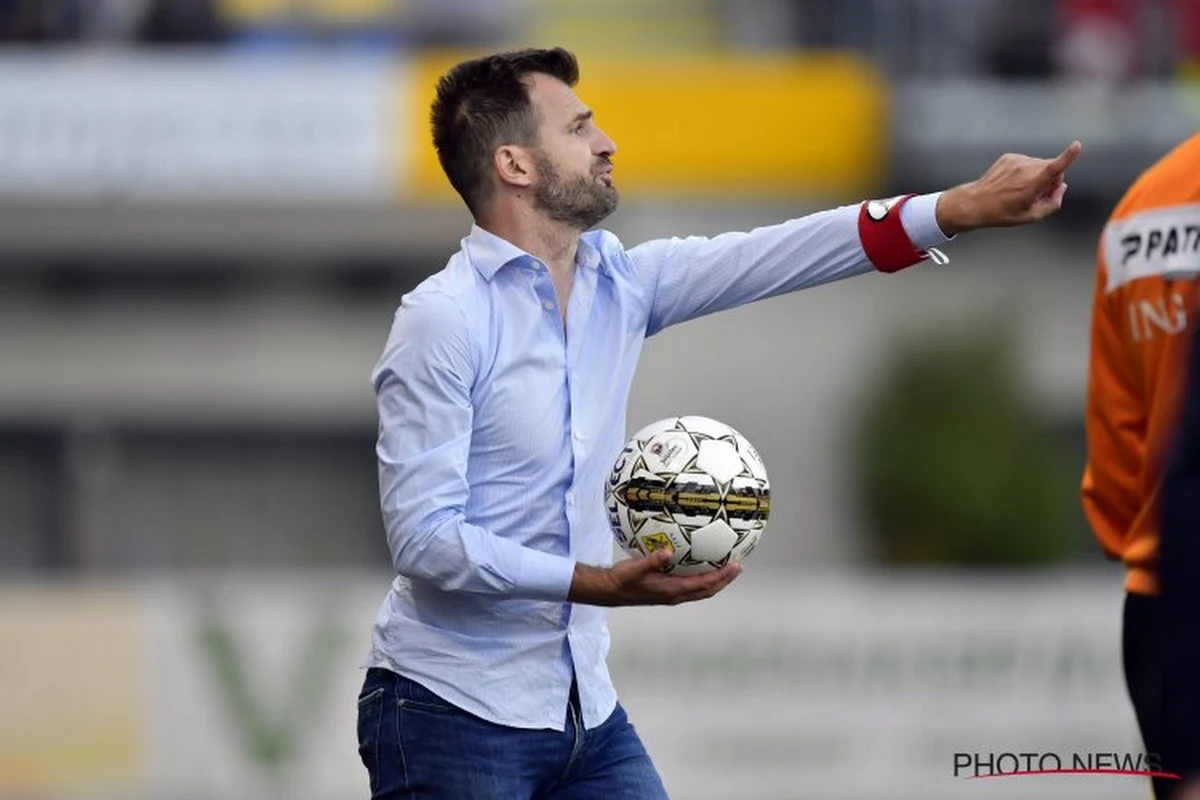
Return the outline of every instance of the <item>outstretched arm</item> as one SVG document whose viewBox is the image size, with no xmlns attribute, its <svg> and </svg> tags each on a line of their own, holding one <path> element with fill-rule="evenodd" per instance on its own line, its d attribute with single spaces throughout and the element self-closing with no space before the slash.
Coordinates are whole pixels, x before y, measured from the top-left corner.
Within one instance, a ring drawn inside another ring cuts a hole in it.
<svg viewBox="0 0 1200 800">
<path fill-rule="evenodd" d="M 1074 143 L 1053 160 L 1017 155 L 1003 155 L 978 179 L 937 194 L 867 202 L 812 214 L 776 225 L 716 236 L 660 239 L 631 248 L 629 254 L 649 302 L 647 333 L 651 336 L 667 326 L 770 297 L 873 271 L 894 272 L 926 259 L 929 249 L 944 243 L 949 237 L 979 228 L 1015 226 L 1041 220 L 1060 209 L 1066 188 L 1065 173 L 1080 153 L 1080 144 Z"/>
</svg>

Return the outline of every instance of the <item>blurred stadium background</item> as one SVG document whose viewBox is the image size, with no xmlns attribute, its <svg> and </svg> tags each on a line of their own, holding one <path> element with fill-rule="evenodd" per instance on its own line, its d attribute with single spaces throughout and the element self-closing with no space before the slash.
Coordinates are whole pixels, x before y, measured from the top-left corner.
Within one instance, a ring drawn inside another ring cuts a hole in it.
<svg viewBox="0 0 1200 800">
<path fill-rule="evenodd" d="M 1051 156 L 1076 137 L 1085 143 L 1062 216 L 1036 229 L 975 234 L 948 245 L 952 265 L 830 286 L 675 328 L 648 343 L 628 416 L 633 428 L 675 413 L 701 413 L 733 424 L 759 446 L 774 484 L 775 516 L 744 577 L 716 601 L 683 608 L 615 611 L 612 666 L 622 694 L 676 798 L 842 799 L 1148 797 L 1137 778 L 1025 778 L 967 782 L 953 774 L 954 753 L 1135 753 L 1140 750 L 1119 672 L 1120 571 L 1097 556 L 1076 505 L 1093 255 L 1104 216 L 1131 177 L 1197 127 L 1200 1 L 1179 0 L 0 0 L 0 799 L 340 799 L 368 793 L 354 743 L 354 701 L 369 625 L 391 571 L 376 504 L 373 398 L 367 381 L 401 294 L 442 265 L 469 223 L 438 172 L 425 129 L 433 79 L 459 56 L 514 45 L 566 45 L 582 57 L 580 93 L 615 140 L 623 206 L 609 224 L 629 245 L 648 237 L 740 229 L 871 196 L 932 189 L 972 178 L 1004 150 Z"/>
</svg>

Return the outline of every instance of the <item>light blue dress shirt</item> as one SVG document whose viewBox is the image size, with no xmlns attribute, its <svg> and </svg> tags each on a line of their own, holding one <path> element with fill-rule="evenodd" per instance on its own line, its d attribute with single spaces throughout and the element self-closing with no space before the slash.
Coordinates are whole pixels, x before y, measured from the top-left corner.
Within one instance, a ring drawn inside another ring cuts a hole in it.
<svg viewBox="0 0 1200 800">
<path fill-rule="evenodd" d="M 418 681 L 454 704 L 489 721 L 513 727 L 563 729 L 573 673 L 577 680 L 584 725 L 595 728 L 613 712 L 617 698 L 605 663 L 609 647 L 606 609 L 566 602 L 575 563 L 610 565 L 614 548 L 601 494 L 608 472 L 626 439 L 626 404 L 643 341 L 668 326 L 776 295 L 873 271 L 857 237 L 858 206 L 847 206 L 743 233 L 657 240 L 626 250 L 612 233 L 594 230 L 581 235 L 565 328 L 550 275 L 541 261 L 475 225 L 445 267 L 402 298 L 385 350 L 372 375 L 379 412 L 378 461 L 382 515 L 397 576 L 375 619 L 367 666 L 383 667 Z M 907 232 L 919 250 L 947 241 L 935 222 L 936 194 L 913 198 L 900 212 Z"/>
</svg>

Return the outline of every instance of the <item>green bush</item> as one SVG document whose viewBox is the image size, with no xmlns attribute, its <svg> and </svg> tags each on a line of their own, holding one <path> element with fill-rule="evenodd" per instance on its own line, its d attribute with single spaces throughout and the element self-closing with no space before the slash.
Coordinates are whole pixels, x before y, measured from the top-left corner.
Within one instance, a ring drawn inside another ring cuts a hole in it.
<svg viewBox="0 0 1200 800">
<path fill-rule="evenodd" d="M 1054 563 L 1070 556 L 1076 542 L 1073 524 L 1077 495 L 1078 469 L 1048 433 L 1022 389 L 1010 336 L 1000 327 L 933 333 L 903 341 L 896 349 L 862 407 L 855 445 L 855 476 L 868 530 L 877 558 L 888 565 L 1032 566 Z"/>
</svg>

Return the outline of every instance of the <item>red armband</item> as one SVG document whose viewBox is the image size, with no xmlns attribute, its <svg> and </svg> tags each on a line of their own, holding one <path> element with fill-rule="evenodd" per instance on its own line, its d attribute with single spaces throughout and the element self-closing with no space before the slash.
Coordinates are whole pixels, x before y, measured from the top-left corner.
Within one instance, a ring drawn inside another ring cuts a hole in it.
<svg viewBox="0 0 1200 800">
<path fill-rule="evenodd" d="M 861 203 L 858 225 L 860 240 L 866 255 L 877 270 L 886 273 L 893 273 L 924 260 L 928 254 L 916 249 L 905 230 L 901 220 L 901 208 L 914 195 L 910 194 L 886 200 L 872 200 Z"/>
</svg>

